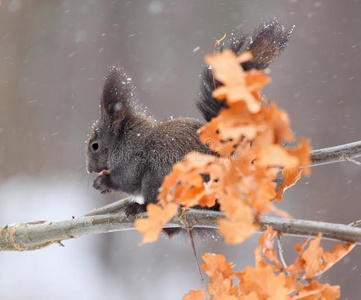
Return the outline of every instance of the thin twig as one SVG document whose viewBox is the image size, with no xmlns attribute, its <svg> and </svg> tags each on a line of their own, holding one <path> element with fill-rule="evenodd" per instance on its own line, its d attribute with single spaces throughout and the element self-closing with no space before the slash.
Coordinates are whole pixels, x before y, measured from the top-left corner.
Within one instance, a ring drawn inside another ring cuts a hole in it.
<svg viewBox="0 0 361 300">
<path fill-rule="evenodd" d="M 348 161 L 353 163 L 359 166 L 360 167 L 361 167 L 361 163 L 358 161 L 352 158 L 347 155 L 344 155 L 344 158 Z"/>
<path fill-rule="evenodd" d="M 347 225 L 351 226 L 356 227 L 357 227 L 361 225 L 361 220 L 358 220 L 354 221 Z"/>
<path fill-rule="evenodd" d="M 283 249 L 281 239 L 281 234 L 277 234 L 277 239 L 279 254 L 280 260 L 283 266 L 283 269 L 286 269 L 287 268 L 287 264 L 284 258 L 283 253 Z"/>
<path fill-rule="evenodd" d="M 201 283 L 203 290 L 205 290 L 206 292 L 205 282 L 198 259 L 195 246 L 194 240 L 192 232 L 192 228 L 188 228 L 187 230 L 189 237 L 191 245 L 192 251 L 196 264 L 197 268 L 200 278 Z"/>
</svg>

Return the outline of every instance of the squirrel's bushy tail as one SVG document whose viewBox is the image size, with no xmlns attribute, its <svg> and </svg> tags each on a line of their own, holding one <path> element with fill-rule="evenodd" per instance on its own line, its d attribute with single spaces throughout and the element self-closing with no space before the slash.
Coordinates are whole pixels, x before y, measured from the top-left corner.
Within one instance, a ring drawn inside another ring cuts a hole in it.
<svg viewBox="0 0 361 300">
<path fill-rule="evenodd" d="M 248 50 L 252 53 L 253 57 L 252 61 L 241 64 L 245 71 L 254 68 L 259 70 L 267 68 L 282 52 L 286 46 L 294 28 L 288 29 L 281 25 L 278 19 L 274 18 L 274 19 L 267 21 L 255 30 L 253 34 L 249 36 L 245 36 L 241 33 L 233 33 L 229 43 L 229 48 L 237 55 L 246 50 Z M 202 76 L 201 85 L 201 94 L 199 99 L 196 104 L 198 108 L 207 122 L 212 118 L 218 115 L 219 110 L 227 106 L 224 102 L 219 101 L 212 97 L 212 93 L 214 89 L 212 70 L 205 66 Z M 221 45 L 218 50 L 221 51 L 225 48 Z M 217 82 L 217 86 L 221 85 L 221 83 Z"/>
</svg>

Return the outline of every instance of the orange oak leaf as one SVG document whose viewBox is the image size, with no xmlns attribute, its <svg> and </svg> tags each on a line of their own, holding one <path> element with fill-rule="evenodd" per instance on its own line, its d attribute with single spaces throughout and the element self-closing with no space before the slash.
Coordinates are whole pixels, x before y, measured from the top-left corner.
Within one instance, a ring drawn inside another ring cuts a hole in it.
<svg viewBox="0 0 361 300">
<path fill-rule="evenodd" d="M 290 187 L 291 187 L 296 184 L 297 181 L 301 178 L 302 170 L 296 167 L 294 168 L 284 168 L 282 172 L 283 179 L 281 184 L 278 190 L 277 189 L 277 194 L 275 198 L 276 201 L 282 201 L 282 197 L 285 191 Z"/>
<path fill-rule="evenodd" d="M 237 60 L 237 57 L 235 53 L 229 49 L 225 49 L 224 51 L 216 53 L 213 55 L 206 55 L 205 60 L 207 64 L 211 66 L 214 73 L 215 78 L 221 82 L 221 83 L 226 84 L 237 86 L 245 86 L 245 80 L 244 76 L 245 72 Z"/>
<path fill-rule="evenodd" d="M 234 151 L 236 146 L 240 144 L 246 137 L 249 141 L 255 138 L 258 131 L 264 130 L 264 126 L 261 114 L 251 114 L 248 109 L 245 103 L 240 102 L 229 105 L 230 106 L 227 108 L 222 109 L 217 117 L 212 118 L 211 121 L 204 126 L 198 131 L 200 135 L 200 140 L 209 146 L 211 150 L 217 152 L 223 157 L 230 157 Z"/>
<path fill-rule="evenodd" d="M 272 128 L 274 139 L 274 143 L 281 143 L 282 141 L 291 142 L 294 140 L 294 136 L 290 128 L 290 120 L 287 112 L 281 109 L 278 109 L 276 103 L 270 103 L 263 111 L 265 116 L 263 117 L 268 125 L 268 128 Z"/>
<path fill-rule="evenodd" d="M 251 148 L 251 143 L 249 142 L 244 142 L 238 146 L 233 155 L 231 159 L 230 163 L 235 165 L 242 176 L 245 176 L 250 175 L 255 173 L 256 167 L 253 162 L 255 161 L 256 157 L 256 152 L 255 150 Z"/>
<path fill-rule="evenodd" d="M 248 176 L 241 178 L 240 184 L 240 188 L 246 197 L 247 201 L 252 207 L 258 215 L 262 215 L 268 213 L 273 210 L 271 201 L 273 200 L 276 194 L 275 187 L 276 189 L 276 183 L 272 181 L 275 179 L 277 170 L 268 169 L 264 167 L 259 167 L 255 169 L 254 173 Z"/>
<path fill-rule="evenodd" d="M 235 191 L 229 188 L 226 190 L 228 191 L 226 195 L 218 198 L 218 202 L 220 205 L 220 210 L 226 213 L 226 219 L 218 219 L 217 222 L 219 229 L 220 234 L 224 236 L 226 244 L 233 244 L 242 242 L 252 235 L 255 231 L 259 229 L 258 224 L 255 224 L 255 216 L 253 208 L 244 200 L 242 199 L 240 194 Z"/>
<path fill-rule="evenodd" d="M 224 85 L 219 87 L 213 91 L 212 96 L 220 100 L 227 99 L 227 102 L 231 102 L 229 103 L 236 102 L 242 100 L 246 102 L 249 110 L 252 112 L 258 112 L 260 109 L 260 105 L 257 98 L 245 87 L 241 86 L 236 86 Z"/>
<path fill-rule="evenodd" d="M 209 147 L 209 149 L 215 152 L 220 153 L 225 153 L 225 156 L 229 156 L 234 150 L 234 145 L 239 142 L 240 137 L 237 138 L 237 140 L 222 140 L 221 136 L 219 133 L 218 127 L 220 122 L 218 118 L 220 118 L 220 114 L 219 116 L 214 118 L 204 126 L 198 130 L 201 142 Z"/>
<path fill-rule="evenodd" d="M 322 272 L 316 275 L 318 276 L 320 275 L 329 269 L 337 262 L 340 260 L 351 251 L 352 251 L 356 244 L 347 244 L 343 245 L 339 244 L 336 244 L 333 249 L 332 252 L 325 252 L 323 256 L 323 265 Z"/>
<path fill-rule="evenodd" d="M 252 291 L 251 292 L 245 295 L 240 295 L 242 296 L 238 299 L 245 300 L 258 300 L 260 299 L 257 294 L 256 292 Z"/>
<path fill-rule="evenodd" d="M 232 288 L 233 281 L 229 278 L 224 278 L 221 273 L 217 273 L 211 278 L 211 282 L 208 286 L 208 292 L 211 297 L 212 295 L 212 299 L 236 299 L 234 294 L 238 294 L 238 287 Z"/>
<path fill-rule="evenodd" d="M 260 112 L 257 113 L 256 124 L 260 127 L 256 137 L 254 138 L 253 143 L 254 148 L 257 149 L 267 145 L 276 144 L 280 144 L 284 141 L 290 142 L 294 140 L 294 137 L 290 128 L 290 123 L 288 115 L 284 110 L 278 109 L 276 103 L 265 103 L 261 108 Z"/>
<path fill-rule="evenodd" d="M 311 151 L 312 149 L 310 145 L 310 141 L 308 139 L 301 137 L 300 142 L 295 149 L 287 149 L 288 153 L 297 157 L 299 158 L 300 164 L 304 169 L 304 173 L 306 176 L 310 175 L 310 170 L 309 166 L 311 161 Z"/>
<path fill-rule="evenodd" d="M 266 266 L 262 268 L 254 268 L 250 266 L 247 266 L 244 272 L 236 273 L 240 280 L 240 290 L 242 294 L 246 294 L 253 291 L 257 293 L 258 298 L 262 300 L 273 299 L 281 300 L 284 299 L 289 299 L 289 295 L 293 290 L 292 286 L 288 286 L 287 279 L 284 273 L 275 274 L 271 266 Z"/>
<path fill-rule="evenodd" d="M 165 224 L 174 216 L 177 211 L 178 207 L 176 204 L 171 203 L 163 207 L 156 204 L 151 203 L 147 205 L 148 218 L 144 219 L 135 219 L 135 226 L 138 230 L 143 235 L 142 244 L 156 241 L 157 240 L 162 229 Z"/>
<path fill-rule="evenodd" d="M 273 230 L 271 226 L 267 225 L 266 229 L 263 233 L 259 239 L 259 245 L 255 250 L 256 252 L 258 248 L 261 254 L 267 258 L 270 262 L 274 263 L 279 270 L 283 269 L 282 263 L 278 260 L 276 251 L 273 251 L 274 245 L 274 239 L 277 235 L 277 231 Z M 256 260 L 256 266 L 258 265 Z M 258 261 L 259 264 L 261 262 L 259 261 Z"/>
<path fill-rule="evenodd" d="M 240 243 L 244 241 L 248 238 L 253 235 L 253 233 L 259 230 L 259 226 L 253 223 L 253 218 L 251 223 L 247 220 L 241 220 L 243 219 L 238 220 L 218 219 L 217 223 L 219 227 L 219 233 L 224 236 L 226 244 L 235 244 Z"/>
<path fill-rule="evenodd" d="M 319 282 L 313 281 L 308 285 L 301 285 L 300 283 L 299 288 L 297 294 L 290 299 L 295 300 L 331 300 L 336 299 L 340 297 L 340 287 L 338 286 L 331 286 L 328 284 L 320 284 Z"/>
<path fill-rule="evenodd" d="M 315 277 L 320 275 L 332 267 L 335 263 L 341 259 L 347 254 L 354 248 L 355 244 L 346 244 L 343 246 L 339 244 L 335 245 L 334 249 L 330 252 L 324 252 L 320 244 L 321 238 L 322 236 L 320 232 L 315 239 L 309 242 L 310 238 L 306 239 L 304 243 L 296 245 L 296 250 L 299 254 L 294 264 L 291 265 L 286 269 L 296 277 L 302 272 L 307 280 L 311 280 Z"/>
<path fill-rule="evenodd" d="M 233 275 L 232 271 L 233 263 L 226 263 L 225 257 L 221 254 L 215 255 L 217 254 L 205 253 L 202 258 L 205 263 L 202 266 L 202 268 L 209 278 L 211 282 L 208 286 L 208 291 L 209 295 L 213 297 L 212 299 L 238 299 L 233 297 L 238 295 L 239 291 L 237 286 L 233 286 L 233 281 L 232 279 Z"/>
<path fill-rule="evenodd" d="M 270 299 L 311 300 L 319 299 L 324 300 L 335 299 L 340 296 L 340 287 L 327 284 L 321 284 L 306 274 L 307 284 L 300 280 L 299 273 L 304 274 L 308 272 L 314 276 L 318 276 L 316 269 L 322 268 L 322 261 L 325 269 L 328 265 L 327 261 L 333 261 L 338 260 L 353 248 L 354 245 L 347 244 L 343 247 L 338 244 L 329 255 L 322 255 L 323 251 L 319 246 L 321 235 L 319 234 L 314 240 L 306 239 L 305 242 L 296 246 L 299 256 L 296 260 L 292 268 L 287 268 L 285 271 L 277 258 L 277 253 L 273 251 L 274 245 L 274 239 L 277 233 L 269 225 L 259 240 L 259 247 L 255 249 L 256 259 L 256 267 L 247 266 L 243 272 L 232 273 L 233 263 L 227 263 L 225 257 L 219 254 L 206 253 L 203 257 L 205 263 L 201 266 L 211 281 L 208 287 L 208 295 L 210 299 L 229 300 L 257 299 L 266 300 Z M 234 278 L 238 278 L 240 282 L 234 285 Z M 272 264 L 267 263 L 263 258 L 267 258 Z M 298 265 L 298 272 L 295 269 L 294 265 Z M 202 292 L 196 291 L 202 296 Z M 188 295 L 196 292 L 192 291 Z M 184 298 L 191 300 L 192 298 Z"/>
<path fill-rule="evenodd" d="M 295 249 L 298 253 L 299 252 L 298 256 L 294 262 L 293 264 L 289 265 L 286 269 L 287 273 L 288 272 L 293 275 L 292 276 L 296 278 L 297 277 L 302 273 L 303 274 L 305 262 L 303 258 L 303 254 L 305 250 L 306 246 L 311 239 L 309 236 L 302 244 L 296 244 Z"/>
<path fill-rule="evenodd" d="M 198 195 L 206 189 L 201 175 L 202 169 L 212 162 L 216 162 L 217 158 L 215 156 L 207 155 L 196 152 L 192 152 L 187 154 L 183 161 L 176 163 L 173 167 L 173 172 L 166 176 L 162 184 L 158 198 L 161 204 L 165 205 L 168 203 L 175 203 L 182 204 L 189 207 L 198 204 L 196 197 Z"/>
<path fill-rule="evenodd" d="M 307 139 L 301 138 L 300 142 L 296 148 L 285 148 L 279 145 L 275 144 L 269 145 L 265 145 L 258 150 L 257 162 L 262 165 L 276 166 L 292 168 L 297 166 L 304 167 L 304 171 L 307 176 L 310 172 L 309 168 L 311 152 L 311 148 Z"/>
<path fill-rule="evenodd" d="M 227 218 L 231 220 L 237 220 L 242 219 L 247 221 L 248 222 L 253 222 L 254 218 L 254 214 L 250 205 L 245 202 L 242 198 L 233 191 L 230 189 L 227 190 L 231 191 L 225 195 L 226 196 L 218 198 L 218 202 L 220 205 L 220 210 L 226 213 Z"/>
<path fill-rule="evenodd" d="M 205 60 L 212 68 L 215 77 L 224 84 L 214 90 L 212 96 L 220 100 L 227 99 L 227 103 L 230 103 L 240 101 L 245 101 L 250 111 L 254 113 L 260 111 L 260 98 L 258 95 L 261 83 L 252 82 L 252 84 L 247 86 L 246 77 L 245 73 L 241 66 L 237 61 L 237 56 L 232 51 L 227 49 L 221 53 L 217 53 L 213 56 L 206 56 Z M 258 76 L 257 80 L 261 80 Z M 256 72 L 262 73 L 259 71 L 253 71 Z"/>
<path fill-rule="evenodd" d="M 202 265 L 202 268 L 207 275 L 208 277 L 212 278 L 218 273 L 220 273 L 224 278 L 228 278 L 232 276 L 232 273 L 233 263 L 226 263 L 226 259 L 225 259 L 224 255 L 221 254 L 205 253 L 202 258 L 205 263 L 205 264 Z"/>
<path fill-rule="evenodd" d="M 251 52 L 249 51 L 245 51 L 241 53 L 237 58 L 238 65 L 239 64 L 241 64 L 245 62 L 250 61 L 253 59 L 253 56 Z"/>
<path fill-rule="evenodd" d="M 206 292 L 202 289 L 198 290 L 195 290 L 197 291 L 192 290 L 188 293 L 182 297 L 182 300 L 206 300 Z"/>
<path fill-rule="evenodd" d="M 214 121 L 218 123 L 217 127 L 219 134 L 223 140 L 240 138 L 244 136 L 249 140 L 253 140 L 258 132 L 264 130 L 265 123 L 264 122 L 264 116 L 260 113 L 255 114 L 249 111 L 248 108 L 244 102 L 236 102 L 228 105 L 228 108 L 224 108 Z"/>
<path fill-rule="evenodd" d="M 321 296 L 321 300 L 329 300 L 336 299 L 340 297 L 340 287 L 338 286 L 331 286 L 327 283 L 325 284 L 321 284 L 317 282 L 311 282 L 310 285 L 313 289 L 318 288 L 320 292 Z"/>
<path fill-rule="evenodd" d="M 264 85 L 265 85 L 271 81 L 270 77 L 264 74 L 264 71 L 261 71 L 256 69 L 252 69 L 246 72 L 245 73 L 245 82 L 248 89 L 253 92 L 255 91 L 258 96 L 261 89 Z"/>
<path fill-rule="evenodd" d="M 299 162 L 298 158 L 295 156 L 289 154 L 287 150 L 280 145 L 274 144 L 270 145 L 264 146 L 258 150 L 257 161 L 258 164 L 265 166 L 289 167 L 294 167 L 298 166 Z"/>
<path fill-rule="evenodd" d="M 159 199 L 161 204 L 172 203 L 182 204 L 185 207 L 191 207 L 196 205 L 207 206 L 211 207 L 215 205 L 215 201 L 221 197 L 226 192 L 225 187 L 234 185 L 239 182 L 239 178 L 237 170 L 235 166 L 229 163 L 229 159 L 218 158 L 214 156 L 193 152 L 187 154 L 183 161 L 176 164 L 173 168 L 173 172 L 166 177 L 160 189 Z M 205 181 L 203 179 L 205 175 L 210 178 Z"/>
<path fill-rule="evenodd" d="M 318 273 L 322 266 L 322 260 L 323 250 L 320 246 L 321 236 L 323 236 L 319 233 L 316 238 L 311 241 L 310 241 L 309 245 L 302 255 L 303 261 L 304 259 L 305 276 L 307 280 L 311 280 Z"/>
</svg>

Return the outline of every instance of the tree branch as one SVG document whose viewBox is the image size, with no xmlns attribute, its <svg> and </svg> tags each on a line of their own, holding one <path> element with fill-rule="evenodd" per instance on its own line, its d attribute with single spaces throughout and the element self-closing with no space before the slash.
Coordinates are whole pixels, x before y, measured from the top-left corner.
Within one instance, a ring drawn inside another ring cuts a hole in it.
<svg viewBox="0 0 361 300">
<path fill-rule="evenodd" d="M 84 216 L 90 216 L 101 215 L 106 214 L 119 212 L 123 212 L 130 202 L 127 197 L 123 199 L 119 200 L 108 205 L 98 208 L 95 209 L 85 214 Z"/>
<path fill-rule="evenodd" d="M 129 230 L 134 230 L 134 218 L 127 218 L 123 212 L 128 203 L 128 199 L 125 199 L 94 210 L 81 217 L 66 221 L 56 222 L 40 221 L 36 222 L 20 223 L 12 225 L 6 225 L 0 228 L 0 251 L 16 251 L 37 250 L 48 246 L 54 243 L 58 243 L 62 245 L 61 241 L 73 238 L 77 238 L 84 235 Z M 324 238 L 348 242 L 361 243 L 361 228 L 356 228 L 348 225 L 319 222 L 304 220 L 288 220 L 279 218 L 263 217 L 261 220 L 261 227 L 263 231 L 266 225 L 270 225 L 281 234 L 287 235 L 308 236 L 314 236 L 321 232 Z M 311 166 L 315 166 L 337 162 L 361 156 L 361 141 L 312 151 L 312 162 Z M 217 228 L 216 218 L 224 217 L 224 213 L 204 210 L 194 210 L 192 209 L 185 214 L 186 222 L 189 226 L 205 228 Z M 175 216 L 166 226 L 167 228 L 184 227 L 184 221 Z M 139 217 L 146 217 L 145 213 Z"/>
<path fill-rule="evenodd" d="M 352 159 L 361 156 L 361 140 L 356 142 L 350 143 L 337 146 L 319 149 L 313 150 L 311 153 L 311 162 L 310 167 L 318 166 L 323 165 L 330 164 L 338 162 L 347 161 L 351 161 L 355 163 L 358 162 Z M 277 184 L 277 190 L 281 184 L 283 179 L 282 172 L 279 172 L 275 181 Z"/>
<path fill-rule="evenodd" d="M 332 147 L 313 150 L 311 156 L 311 166 L 315 166 L 334 163 L 337 162 L 345 161 L 347 157 L 352 158 L 361 157 L 361 141 L 356 142 L 350 143 Z"/>
<path fill-rule="evenodd" d="M 4 226 L 0 230 L 0 251 L 20 251 L 35 250 L 43 248 L 55 243 L 61 244 L 61 241 L 80 237 L 84 235 L 104 233 L 117 231 L 134 230 L 134 218 L 127 218 L 124 213 L 116 213 L 100 215 L 79 217 L 72 220 L 57 222 L 49 222 L 45 221 L 13 224 Z M 308 236 L 314 236 L 321 232 L 324 238 L 341 241 L 356 243 L 361 243 L 361 228 L 340 224 L 336 224 L 303 220 L 292 220 L 270 217 L 263 217 L 261 220 L 261 229 L 264 230 L 266 225 L 270 225 L 281 234 L 285 235 Z M 211 211 L 191 209 L 185 214 L 186 222 L 175 216 L 165 227 L 167 228 L 184 227 L 184 223 L 196 228 L 206 228 L 217 229 L 216 219 L 224 217 L 224 213 Z M 147 214 L 143 214 L 139 217 L 144 218 Z"/>
</svg>

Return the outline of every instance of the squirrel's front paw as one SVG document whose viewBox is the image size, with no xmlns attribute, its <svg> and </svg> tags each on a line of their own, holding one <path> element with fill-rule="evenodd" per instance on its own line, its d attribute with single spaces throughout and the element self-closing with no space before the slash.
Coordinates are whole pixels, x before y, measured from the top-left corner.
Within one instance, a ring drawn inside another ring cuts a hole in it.
<svg viewBox="0 0 361 300">
<path fill-rule="evenodd" d="M 146 212 L 146 204 L 141 204 L 134 202 L 129 204 L 128 205 L 126 209 L 125 208 L 125 213 L 128 218 L 132 216 L 134 216 L 140 213 Z"/>
<path fill-rule="evenodd" d="M 93 185 L 93 187 L 97 190 L 101 191 L 102 194 L 106 193 L 110 193 L 112 189 L 111 188 L 111 179 L 110 174 L 104 174 L 99 176 L 94 180 Z"/>
</svg>

